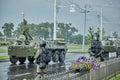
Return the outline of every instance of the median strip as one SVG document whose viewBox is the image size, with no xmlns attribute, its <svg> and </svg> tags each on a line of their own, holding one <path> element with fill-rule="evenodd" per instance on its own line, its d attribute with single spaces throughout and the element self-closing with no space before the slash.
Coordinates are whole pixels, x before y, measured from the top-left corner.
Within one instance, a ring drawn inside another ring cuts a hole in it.
<svg viewBox="0 0 120 80">
<path fill-rule="evenodd" d="M 0 56 L 0 62 L 7 61 L 9 60 L 9 56 Z"/>
</svg>

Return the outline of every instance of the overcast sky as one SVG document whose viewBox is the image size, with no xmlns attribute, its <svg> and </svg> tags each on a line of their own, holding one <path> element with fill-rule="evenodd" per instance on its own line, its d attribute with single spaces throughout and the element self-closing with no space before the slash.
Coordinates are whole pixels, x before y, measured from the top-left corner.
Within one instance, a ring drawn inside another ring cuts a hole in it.
<svg viewBox="0 0 120 80">
<path fill-rule="evenodd" d="M 103 27 L 105 28 L 106 34 L 107 35 L 114 31 L 118 32 L 119 35 L 120 33 L 120 0 L 57 0 L 57 5 L 58 3 L 59 10 L 57 14 L 57 22 L 60 22 L 71 23 L 78 29 L 80 34 L 84 33 L 83 32 L 84 20 L 84 13 L 80 13 L 80 11 L 83 11 L 80 8 L 85 9 L 84 8 L 85 3 L 86 4 L 88 5 L 87 9 L 91 12 L 87 13 L 87 17 L 86 34 L 87 34 L 88 27 L 92 26 L 95 30 L 98 27 L 100 22 L 98 17 L 96 16 L 100 15 L 101 8 L 102 8 L 103 16 Z M 17 26 L 22 20 L 22 16 L 21 12 L 24 12 L 25 16 L 25 18 L 28 22 L 29 23 L 38 23 L 36 24 L 43 22 L 53 22 L 53 18 L 54 14 L 53 15 L 54 8 L 53 10 L 54 4 L 54 0 L 0 0 L 0 30 L 3 24 L 7 22 L 13 22 L 15 26 L 16 29 L 17 27 Z M 79 8 L 76 7 L 75 6 L 76 12 L 72 13 L 69 12 L 70 4 L 72 4 L 73 3 L 79 5 Z"/>
</svg>

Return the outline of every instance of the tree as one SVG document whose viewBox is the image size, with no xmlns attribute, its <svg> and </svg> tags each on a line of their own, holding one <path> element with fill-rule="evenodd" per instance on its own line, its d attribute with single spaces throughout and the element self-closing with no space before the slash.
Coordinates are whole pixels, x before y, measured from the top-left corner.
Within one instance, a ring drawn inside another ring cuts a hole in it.
<svg viewBox="0 0 120 80">
<path fill-rule="evenodd" d="M 66 42 L 70 41 L 71 43 L 70 39 L 71 41 L 71 36 L 75 34 L 75 32 L 79 32 L 78 31 L 75 27 L 70 27 L 73 25 L 71 23 L 67 24 L 63 23 L 58 23 L 58 25 L 57 34 L 58 38 L 64 38 Z"/>
<path fill-rule="evenodd" d="M 102 40 L 104 38 L 105 34 L 104 28 L 102 28 Z M 99 27 L 97 28 L 97 32 L 100 36 L 101 31 Z"/>
<path fill-rule="evenodd" d="M 53 35 L 52 37 L 53 33 L 53 23 L 46 22 L 44 23 L 39 24 L 39 31 L 37 32 L 40 32 L 39 36 L 45 39 L 47 39 L 51 37 L 52 39 Z"/>
<path fill-rule="evenodd" d="M 19 27 L 17 29 L 17 31 L 16 29 L 14 33 L 17 34 L 19 33 L 19 36 L 23 30 L 28 30 L 31 35 L 35 37 L 35 36 L 38 37 L 46 39 L 52 39 L 53 37 L 53 25 L 54 27 L 53 23 L 45 22 L 44 23 L 36 24 L 29 24 L 25 25 L 25 26 L 21 24 L 23 23 L 19 24 Z M 57 38 L 64 38 L 67 43 L 69 40 L 69 43 L 72 37 L 73 34 L 74 36 L 77 31 L 78 33 L 78 30 L 74 27 L 73 27 L 71 23 L 67 24 L 63 23 L 58 23 L 57 26 L 58 24 L 57 31 Z M 26 26 L 26 28 L 24 27 Z"/>
<path fill-rule="evenodd" d="M 5 36 L 10 37 L 12 36 L 12 31 L 14 28 L 14 24 L 12 23 L 5 23 L 2 27 L 3 31 Z"/>
<path fill-rule="evenodd" d="M 70 43 L 78 44 L 82 44 L 82 40 L 83 38 L 81 34 L 76 34 L 78 35 L 73 35 L 71 38 Z"/>
<path fill-rule="evenodd" d="M 29 33 L 29 25 L 27 24 L 27 20 L 24 19 L 22 23 L 21 21 L 20 25 L 19 23 L 18 26 L 17 30 L 14 31 L 14 35 L 15 33 L 17 37 L 25 31 L 25 32 Z"/>
<path fill-rule="evenodd" d="M 93 27 L 89 27 L 88 32 L 89 32 L 87 36 L 87 43 L 90 43 L 92 40 L 92 36 L 94 32 Z"/>
</svg>

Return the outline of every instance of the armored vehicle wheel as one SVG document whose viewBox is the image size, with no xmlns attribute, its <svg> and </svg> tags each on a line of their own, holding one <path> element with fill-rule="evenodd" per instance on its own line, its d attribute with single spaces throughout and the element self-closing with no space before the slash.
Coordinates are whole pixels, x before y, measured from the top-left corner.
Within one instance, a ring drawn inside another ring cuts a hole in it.
<svg viewBox="0 0 120 80">
<path fill-rule="evenodd" d="M 31 63 L 33 63 L 35 59 L 33 58 L 35 57 L 28 57 L 28 61 Z"/>
<path fill-rule="evenodd" d="M 61 53 L 59 55 L 59 62 L 64 62 L 65 58 L 65 51 L 61 51 Z"/>
<path fill-rule="evenodd" d="M 10 58 L 9 58 L 11 63 L 14 64 L 16 64 L 17 60 L 18 60 L 16 56 L 10 56 Z"/>
<path fill-rule="evenodd" d="M 20 63 L 23 64 L 25 62 L 26 58 L 27 57 L 20 57 L 19 60 Z"/>
<path fill-rule="evenodd" d="M 53 62 L 58 62 L 59 58 L 59 51 L 55 51 L 53 54 L 52 58 Z"/>
</svg>

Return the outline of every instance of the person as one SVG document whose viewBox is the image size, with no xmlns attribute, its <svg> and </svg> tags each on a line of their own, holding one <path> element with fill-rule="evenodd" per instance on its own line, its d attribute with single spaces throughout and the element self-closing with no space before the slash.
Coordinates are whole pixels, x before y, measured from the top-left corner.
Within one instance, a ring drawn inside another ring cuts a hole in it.
<svg viewBox="0 0 120 80">
<path fill-rule="evenodd" d="M 102 54 L 103 52 L 102 44 L 100 40 L 99 39 L 99 34 L 98 33 L 94 33 L 92 36 L 93 40 L 92 38 L 92 41 L 90 45 L 89 52 L 90 56 L 95 58 L 97 58 L 95 59 L 100 58 L 100 61 L 104 61 Z"/>
<path fill-rule="evenodd" d="M 40 41 L 38 50 L 37 51 L 35 56 L 33 57 L 36 59 L 37 67 L 37 72 L 36 70 L 38 76 L 39 73 L 40 74 L 45 74 L 46 72 L 46 65 L 47 65 L 45 61 L 45 54 L 44 53 L 46 45 L 46 42 L 42 40 L 43 41 Z"/>
</svg>

